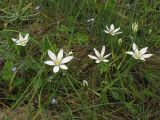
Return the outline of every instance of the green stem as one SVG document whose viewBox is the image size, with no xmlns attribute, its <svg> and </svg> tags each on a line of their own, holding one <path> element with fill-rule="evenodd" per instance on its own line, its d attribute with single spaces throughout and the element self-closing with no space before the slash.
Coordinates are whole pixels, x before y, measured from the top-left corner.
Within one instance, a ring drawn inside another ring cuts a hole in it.
<svg viewBox="0 0 160 120">
<path fill-rule="evenodd" d="M 18 8 L 17 15 L 19 16 L 21 11 L 24 0 L 19 0 Z"/>
</svg>

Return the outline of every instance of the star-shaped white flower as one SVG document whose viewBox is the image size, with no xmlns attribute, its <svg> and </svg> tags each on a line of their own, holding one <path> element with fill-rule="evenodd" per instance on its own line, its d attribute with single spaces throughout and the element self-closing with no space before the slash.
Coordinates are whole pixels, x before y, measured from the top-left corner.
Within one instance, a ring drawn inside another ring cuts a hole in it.
<svg viewBox="0 0 160 120">
<path fill-rule="evenodd" d="M 143 49 L 139 50 L 136 44 L 134 43 L 133 42 L 132 49 L 133 47 L 133 52 L 131 51 L 125 52 L 128 54 L 132 55 L 135 59 L 139 59 L 145 61 L 145 59 L 150 57 L 154 54 L 145 54 L 147 51 L 148 47 L 142 48 Z"/>
<path fill-rule="evenodd" d="M 12 38 L 12 40 L 17 44 L 15 45 L 25 46 L 27 43 L 29 39 L 29 33 L 26 34 L 24 38 L 19 32 L 19 39 Z"/>
<path fill-rule="evenodd" d="M 102 62 L 101 61 L 105 62 L 109 62 L 109 60 L 105 59 L 112 53 L 105 55 L 104 56 L 105 52 L 105 46 L 103 46 L 100 54 L 94 47 L 94 51 L 96 56 L 90 55 L 88 55 L 90 58 L 96 60 L 95 62 L 98 63 Z"/>
<path fill-rule="evenodd" d="M 86 21 L 89 22 L 94 22 L 94 18 L 90 18 Z"/>
<path fill-rule="evenodd" d="M 48 65 L 54 66 L 53 71 L 55 73 L 57 73 L 58 72 L 60 68 L 66 70 L 69 68 L 64 64 L 66 63 L 73 59 L 73 56 L 67 56 L 63 58 L 63 53 L 64 53 L 63 49 L 60 49 L 60 50 L 57 56 L 52 52 L 53 51 L 48 50 L 48 54 L 51 59 L 51 60 L 43 62 Z"/>
<path fill-rule="evenodd" d="M 110 28 L 106 25 L 106 30 L 104 30 L 104 32 L 112 35 L 112 36 L 116 36 L 114 35 L 122 33 L 123 32 L 117 32 L 121 29 L 119 28 L 115 29 L 113 23 L 112 25 L 111 23 Z"/>
</svg>

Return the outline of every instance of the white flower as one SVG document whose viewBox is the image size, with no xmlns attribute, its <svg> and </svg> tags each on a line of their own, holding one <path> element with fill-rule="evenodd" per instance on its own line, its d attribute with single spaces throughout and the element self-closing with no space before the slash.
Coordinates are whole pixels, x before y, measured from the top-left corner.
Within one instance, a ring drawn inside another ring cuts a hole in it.
<svg viewBox="0 0 160 120">
<path fill-rule="evenodd" d="M 68 55 L 72 55 L 73 53 L 71 50 L 68 54 Z"/>
<path fill-rule="evenodd" d="M 138 48 L 136 44 L 134 42 L 132 46 L 133 48 L 133 52 L 131 51 L 125 52 L 128 54 L 132 55 L 135 59 L 139 59 L 145 61 L 145 58 L 148 58 L 152 56 L 154 54 L 145 54 L 147 51 L 148 47 L 143 48 L 140 50 L 138 50 Z"/>
<path fill-rule="evenodd" d="M 29 33 L 26 34 L 24 38 L 19 32 L 19 39 L 12 38 L 12 40 L 17 44 L 15 45 L 25 46 L 29 39 Z"/>
<path fill-rule="evenodd" d="M 84 87 L 88 87 L 88 82 L 85 80 L 83 80 L 83 83 L 82 83 Z"/>
<path fill-rule="evenodd" d="M 53 105 L 57 104 L 57 101 L 54 96 L 51 101 L 52 106 Z"/>
<path fill-rule="evenodd" d="M 67 56 L 73 55 L 73 52 L 71 51 L 69 52 L 64 52 L 66 55 Z"/>
<path fill-rule="evenodd" d="M 88 55 L 90 58 L 96 60 L 95 62 L 98 63 L 102 62 L 101 61 L 105 62 L 109 62 L 109 60 L 105 59 L 111 54 L 108 54 L 104 56 L 105 50 L 105 46 L 103 46 L 100 54 L 94 47 L 94 51 L 96 55 L 97 56 L 89 55 Z"/>
<path fill-rule="evenodd" d="M 36 6 L 35 9 L 37 11 L 39 11 L 41 7 L 40 6 Z"/>
<path fill-rule="evenodd" d="M 89 22 L 94 22 L 94 18 L 90 18 L 86 21 Z"/>
<path fill-rule="evenodd" d="M 121 29 L 119 28 L 115 29 L 113 24 L 112 23 L 109 29 L 107 25 L 106 26 L 106 30 L 104 30 L 104 32 L 112 35 L 112 36 L 116 36 L 114 35 L 122 33 L 123 32 L 117 32 Z"/>
<path fill-rule="evenodd" d="M 135 31 L 135 34 L 138 30 L 138 23 L 136 22 L 134 23 L 132 23 L 132 29 L 134 33 Z"/>
<path fill-rule="evenodd" d="M 17 68 L 15 67 L 14 66 L 11 70 L 13 71 L 11 72 L 16 72 Z"/>
<path fill-rule="evenodd" d="M 50 61 L 45 61 L 44 63 L 49 65 L 54 66 L 53 71 L 55 73 L 57 73 L 58 72 L 60 68 L 66 70 L 69 68 L 65 65 L 64 64 L 68 62 L 72 59 L 73 59 L 73 56 L 67 56 L 63 58 L 63 49 L 61 49 L 58 54 L 57 57 L 52 51 L 48 50 L 48 54 L 51 59 Z"/>
</svg>

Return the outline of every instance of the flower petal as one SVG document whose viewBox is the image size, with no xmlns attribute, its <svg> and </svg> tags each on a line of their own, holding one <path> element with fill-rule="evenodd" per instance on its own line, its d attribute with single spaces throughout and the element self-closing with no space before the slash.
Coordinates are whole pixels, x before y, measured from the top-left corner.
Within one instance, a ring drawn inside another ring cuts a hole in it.
<svg viewBox="0 0 160 120">
<path fill-rule="evenodd" d="M 56 66 L 53 68 L 53 72 L 56 73 L 59 71 L 59 66 Z"/>
<path fill-rule="evenodd" d="M 101 52 L 101 57 L 103 57 L 105 52 L 105 46 L 103 44 Z"/>
<path fill-rule="evenodd" d="M 119 34 L 123 32 L 121 32 L 116 32 L 113 34 Z"/>
<path fill-rule="evenodd" d="M 94 51 L 97 57 L 100 58 L 100 54 L 94 47 Z"/>
<path fill-rule="evenodd" d="M 104 59 L 111 55 L 111 53 L 108 54 L 103 57 Z"/>
<path fill-rule="evenodd" d="M 138 48 L 136 44 L 134 42 L 132 46 L 134 51 L 138 50 Z"/>
<path fill-rule="evenodd" d="M 101 60 L 104 62 L 109 62 L 109 60 L 105 59 Z"/>
<path fill-rule="evenodd" d="M 23 40 L 23 36 L 19 33 L 19 39 L 20 41 Z"/>
<path fill-rule="evenodd" d="M 44 63 L 48 65 L 52 65 L 50 66 L 55 65 L 53 61 L 45 61 Z"/>
<path fill-rule="evenodd" d="M 115 33 L 119 31 L 121 29 L 119 28 L 115 29 L 113 32 Z"/>
<path fill-rule="evenodd" d="M 113 36 L 115 36 L 115 33 L 109 33 Z"/>
<path fill-rule="evenodd" d="M 142 55 L 146 53 L 148 48 L 149 47 L 144 47 L 146 48 L 142 48 L 140 51 L 140 52 Z"/>
<path fill-rule="evenodd" d="M 24 38 L 24 40 L 28 41 L 29 35 L 29 33 L 27 33 Z"/>
<path fill-rule="evenodd" d="M 129 51 L 127 52 L 126 53 L 133 56 L 134 53 L 131 51 Z"/>
<path fill-rule="evenodd" d="M 111 24 L 110 29 L 110 31 L 113 31 L 114 30 L 114 26 L 115 25 Z"/>
<path fill-rule="evenodd" d="M 133 55 L 133 58 L 137 59 L 141 59 L 139 58 L 137 58 L 135 52 Z"/>
<path fill-rule="evenodd" d="M 13 39 L 12 37 L 12 41 L 15 42 L 18 40 L 14 38 Z"/>
<path fill-rule="evenodd" d="M 25 42 L 24 44 L 21 44 L 21 46 L 26 46 Z"/>
<path fill-rule="evenodd" d="M 73 52 L 71 50 L 67 55 L 67 56 L 72 55 L 73 55 Z"/>
<path fill-rule="evenodd" d="M 48 54 L 50 58 L 54 61 L 56 60 L 56 56 L 52 51 L 48 50 Z"/>
<path fill-rule="evenodd" d="M 100 60 L 97 60 L 94 62 L 99 63 L 100 63 Z"/>
<path fill-rule="evenodd" d="M 63 57 L 63 49 L 60 49 L 59 54 L 58 52 L 57 59 L 58 57 L 61 61 Z"/>
<path fill-rule="evenodd" d="M 88 55 L 91 59 L 98 60 L 98 58 L 97 57 L 92 55 Z"/>
<path fill-rule="evenodd" d="M 142 58 L 141 56 L 140 60 L 146 61 L 143 56 Z"/>
<path fill-rule="evenodd" d="M 65 65 L 60 65 L 60 69 L 61 67 L 62 69 L 67 70 L 69 68 Z"/>
<path fill-rule="evenodd" d="M 109 33 L 109 31 L 105 30 L 104 31 L 105 33 Z"/>
<path fill-rule="evenodd" d="M 66 63 L 73 59 L 73 56 L 69 56 L 65 57 L 64 59 L 62 59 L 61 63 Z"/>
<path fill-rule="evenodd" d="M 106 24 L 106 27 L 107 31 L 111 31 L 110 30 Z"/>
<path fill-rule="evenodd" d="M 18 41 L 16 44 L 17 45 L 21 45 Z"/>
<path fill-rule="evenodd" d="M 16 45 L 25 46 L 27 45 L 25 43 L 21 43 L 16 41 L 17 42 Z"/>
<path fill-rule="evenodd" d="M 154 55 L 152 54 L 144 54 L 143 56 L 144 58 L 148 58 Z"/>
</svg>

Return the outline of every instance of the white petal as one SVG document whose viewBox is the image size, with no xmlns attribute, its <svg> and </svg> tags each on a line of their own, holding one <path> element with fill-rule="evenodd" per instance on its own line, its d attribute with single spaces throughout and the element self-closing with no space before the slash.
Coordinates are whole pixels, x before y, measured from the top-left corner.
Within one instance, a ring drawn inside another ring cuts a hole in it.
<svg viewBox="0 0 160 120">
<path fill-rule="evenodd" d="M 103 57 L 104 58 L 106 58 L 112 54 L 110 53 L 108 54 Z"/>
<path fill-rule="evenodd" d="M 105 59 L 101 60 L 104 62 L 109 62 L 109 60 Z"/>
<path fill-rule="evenodd" d="M 132 46 L 134 51 L 138 50 L 138 48 L 136 44 L 134 42 Z"/>
<path fill-rule="evenodd" d="M 117 32 L 113 34 L 119 34 L 123 32 Z"/>
<path fill-rule="evenodd" d="M 61 63 L 66 63 L 73 59 L 73 56 L 69 56 L 65 57 L 64 59 L 62 59 Z"/>
<path fill-rule="evenodd" d="M 106 28 L 109 32 L 110 30 L 106 24 Z"/>
<path fill-rule="evenodd" d="M 117 35 L 114 33 L 113 33 L 109 33 L 113 36 Z"/>
<path fill-rule="evenodd" d="M 18 39 L 12 38 L 12 41 L 16 42 L 17 40 Z"/>
<path fill-rule="evenodd" d="M 105 52 L 105 46 L 103 44 L 101 52 L 101 57 L 103 57 Z"/>
<path fill-rule="evenodd" d="M 59 71 L 59 66 L 56 66 L 53 68 L 53 72 L 56 73 Z"/>
<path fill-rule="evenodd" d="M 23 41 L 26 43 L 29 41 L 27 40 Z"/>
<path fill-rule="evenodd" d="M 17 45 L 21 45 L 18 41 L 16 44 Z"/>
<path fill-rule="evenodd" d="M 131 51 L 129 51 L 125 53 L 132 55 L 132 57 L 134 53 Z"/>
<path fill-rule="evenodd" d="M 94 48 L 94 51 L 97 57 L 99 58 L 100 57 L 100 53 Z"/>
<path fill-rule="evenodd" d="M 111 24 L 110 29 L 110 31 L 113 31 L 114 30 L 114 26 L 115 25 Z"/>
<path fill-rule="evenodd" d="M 144 47 L 146 48 L 142 48 L 140 51 L 140 52 L 142 55 L 146 53 L 148 48 L 149 47 Z"/>
<path fill-rule="evenodd" d="M 119 28 L 118 28 L 113 31 L 115 33 L 121 29 Z"/>
<path fill-rule="evenodd" d="M 143 56 L 142 58 L 141 56 L 140 60 L 146 61 Z"/>
<path fill-rule="evenodd" d="M 26 46 L 25 42 L 24 44 L 21 44 L 21 46 Z"/>
<path fill-rule="evenodd" d="M 24 38 L 24 40 L 28 41 L 29 35 L 29 33 L 27 33 Z"/>
<path fill-rule="evenodd" d="M 53 61 L 45 61 L 44 63 L 48 65 L 55 65 Z"/>
<path fill-rule="evenodd" d="M 50 58 L 54 61 L 56 60 L 56 56 L 52 51 L 48 50 L 48 54 Z"/>
<path fill-rule="evenodd" d="M 97 60 L 98 58 L 97 57 L 92 55 L 87 55 L 92 59 Z"/>
<path fill-rule="evenodd" d="M 154 55 L 152 54 L 144 54 L 143 56 L 144 58 L 148 58 Z"/>
<path fill-rule="evenodd" d="M 20 41 L 23 40 L 23 36 L 19 33 L 19 39 Z"/>
<path fill-rule="evenodd" d="M 104 31 L 105 33 L 109 33 L 109 31 L 105 30 Z"/>
<path fill-rule="evenodd" d="M 14 42 L 18 43 L 16 44 L 19 44 L 21 42 L 18 40 Z"/>
<path fill-rule="evenodd" d="M 59 54 L 58 52 L 57 58 L 59 58 L 61 60 L 63 57 L 63 49 L 60 49 Z"/>
<path fill-rule="evenodd" d="M 19 42 L 17 42 L 16 45 L 25 46 L 27 45 L 25 43 L 23 44 Z"/>
<path fill-rule="evenodd" d="M 99 63 L 100 63 L 100 60 L 97 60 L 94 62 Z"/>
<path fill-rule="evenodd" d="M 62 69 L 67 70 L 69 68 L 65 65 L 60 65 L 60 69 L 61 67 Z"/>
<path fill-rule="evenodd" d="M 74 53 L 71 51 L 66 55 L 72 55 Z"/>
<path fill-rule="evenodd" d="M 137 58 L 135 54 L 133 54 L 133 57 L 136 59 L 140 59 L 138 58 Z"/>
</svg>

